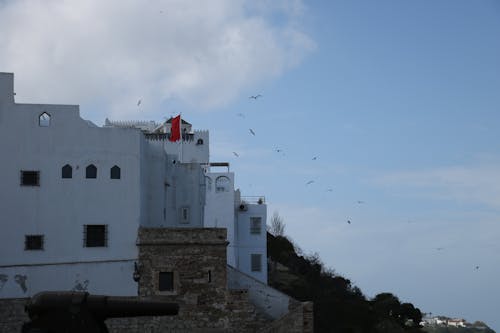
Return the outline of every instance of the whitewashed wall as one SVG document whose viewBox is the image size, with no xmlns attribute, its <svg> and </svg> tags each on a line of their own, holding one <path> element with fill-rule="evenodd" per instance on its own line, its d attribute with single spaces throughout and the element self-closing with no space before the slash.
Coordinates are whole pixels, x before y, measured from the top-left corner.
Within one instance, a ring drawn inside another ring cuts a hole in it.
<svg viewBox="0 0 500 333">
<path fill-rule="evenodd" d="M 265 204 L 246 204 L 245 210 L 237 209 L 237 242 L 238 264 L 236 268 L 245 273 L 262 282 L 267 284 L 267 240 L 266 229 L 267 207 Z M 250 230 L 251 223 L 250 221 L 251 217 L 261 217 L 261 227 L 260 234 L 252 234 Z M 251 254 L 261 254 L 261 271 L 259 272 L 251 270 Z"/>
<path fill-rule="evenodd" d="M 235 202 L 234 179 L 234 172 L 208 172 L 205 174 L 206 188 L 206 202 L 204 216 L 204 227 L 212 227 L 227 228 L 227 239 L 229 242 L 227 249 L 227 263 L 237 268 L 236 242 L 235 225 L 235 213 L 234 208 Z M 216 189 L 216 182 L 219 177 L 227 177 L 229 180 L 227 191 L 218 192 Z"/>
<path fill-rule="evenodd" d="M 0 222 L 0 275 L 15 265 L 38 265 L 50 263 L 69 263 L 98 262 L 118 260 L 133 260 L 137 258 L 136 237 L 141 218 L 140 163 L 142 133 L 137 129 L 99 128 L 80 118 L 78 106 L 31 104 L 12 104 L 8 99 L 12 94 L 12 75 L 0 74 L 0 151 L 3 157 L 0 166 L 0 208 L 2 215 Z M 96 248 L 83 247 L 84 224 L 108 224 L 108 246 Z M 43 281 L 34 276 L 27 276 L 28 281 L 38 280 L 40 288 L 67 284 L 66 277 L 56 269 L 39 268 L 47 273 Z M 20 186 L 20 170 L 40 170 L 40 186 Z M 24 251 L 25 235 L 40 234 L 44 235 L 44 249 L 40 251 Z M 126 294 L 135 288 L 135 283 L 128 278 L 116 279 L 114 287 L 118 294 Z M 99 279 L 107 280 L 107 276 L 123 273 L 120 268 L 99 266 L 103 270 L 93 278 L 94 285 L 100 285 Z M 85 179 L 85 167 L 93 163 L 97 168 L 97 179 Z M 44 112 L 50 113 L 51 118 L 50 127 L 39 127 L 39 115 Z M 73 169 L 73 178 L 61 179 L 61 168 L 68 163 Z M 116 165 L 121 168 L 121 180 L 110 179 L 110 168 Z M 18 289 L 16 294 L 5 294 L 2 288 L 0 297 L 23 297 L 27 295 Z M 29 274 L 38 270 L 31 266 L 25 271 Z"/>
</svg>

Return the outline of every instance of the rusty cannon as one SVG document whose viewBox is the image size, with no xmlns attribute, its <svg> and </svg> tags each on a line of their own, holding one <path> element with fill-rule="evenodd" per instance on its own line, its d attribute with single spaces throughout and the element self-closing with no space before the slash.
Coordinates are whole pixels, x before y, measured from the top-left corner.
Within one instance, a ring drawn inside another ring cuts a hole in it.
<svg viewBox="0 0 500 333">
<path fill-rule="evenodd" d="M 178 304 L 159 300 L 97 295 L 91 295 L 86 292 L 53 291 L 38 293 L 29 300 L 25 308 L 30 320 L 23 325 L 22 333 L 107 333 L 108 331 L 104 321 L 109 318 L 117 318 L 143 316 L 154 316 L 177 315 L 179 310 Z"/>
</svg>

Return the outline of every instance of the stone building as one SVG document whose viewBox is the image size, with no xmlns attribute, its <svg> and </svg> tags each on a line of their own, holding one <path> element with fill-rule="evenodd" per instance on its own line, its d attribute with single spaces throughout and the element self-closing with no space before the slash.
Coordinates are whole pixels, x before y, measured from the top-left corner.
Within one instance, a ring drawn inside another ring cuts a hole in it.
<svg viewBox="0 0 500 333">
<path fill-rule="evenodd" d="M 266 241 L 265 223 L 267 210 L 264 197 L 242 197 L 234 187 L 234 173 L 229 170 L 229 163 L 209 161 L 209 132 L 192 130 L 192 125 L 185 121 L 181 123 L 182 141 L 169 142 L 170 123 L 111 121 L 107 119 L 103 128 L 81 118 L 77 105 L 27 104 L 15 103 L 13 74 L 0 72 L 0 152 L 3 157 L 0 166 L 0 207 L 2 211 L 0 242 L 0 330 L 7 332 L 25 318 L 22 309 L 23 299 L 45 290 L 72 290 L 117 296 L 170 298 L 183 305 L 179 318 L 191 325 L 180 324 L 174 319 L 136 321 L 142 325 L 152 325 L 150 331 L 161 331 L 160 327 L 183 331 L 212 329 L 222 331 L 253 331 L 274 325 L 288 325 L 294 312 L 308 308 L 267 286 Z M 209 316 L 203 318 L 199 309 L 204 307 Z M 298 321 L 302 324 L 312 325 L 312 320 Z M 111 327 L 119 327 L 121 321 L 113 321 Z M 126 327 L 134 327 L 129 320 Z"/>
</svg>

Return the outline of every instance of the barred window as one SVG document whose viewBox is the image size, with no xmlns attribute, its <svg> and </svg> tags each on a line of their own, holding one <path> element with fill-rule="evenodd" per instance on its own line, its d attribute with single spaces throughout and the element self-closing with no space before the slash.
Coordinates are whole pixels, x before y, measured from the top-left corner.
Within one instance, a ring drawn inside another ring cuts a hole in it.
<svg viewBox="0 0 500 333">
<path fill-rule="evenodd" d="M 25 235 L 25 250 L 43 250 L 44 242 L 44 236 L 42 235 Z"/>
<path fill-rule="evenodd" d="M 262 268 L 261 257 L 263 256 L 260 254 L 251 254 L 251 271 L 254 272 L 261 272 Z"/>
<path fill-rule="evenodd" d="M 84 247 L 107 247 L 108 231 L 107 225 L 84 225 Z"/>
<path fill-rule="evenodd" d="M 24 186 L 38 186 L 40 185 L 39 180 L 40 182 L 40 172 L 38 171 L 21 171 L 21 185 Z"/>
<path fill-rule="evenodd" d="M 261 234 L 261 217 L 251 217 L 250 220 L 250 233 L 253 234 Z"/>
<path fill-rule="evenodd" d="M 61 172 L 61 177 L 65 179 L 73 178 L 72 177 L 72 167 L 68 164 L 66 164 L 66 165 L 62 167 Z"/>
<path fill-rule="evenodd" d="M 174 289 L 174 276 L 173 272 L 159 272 L 158 285 L 158 290 L 161 291 L 173 291 Z"/>
</svg>

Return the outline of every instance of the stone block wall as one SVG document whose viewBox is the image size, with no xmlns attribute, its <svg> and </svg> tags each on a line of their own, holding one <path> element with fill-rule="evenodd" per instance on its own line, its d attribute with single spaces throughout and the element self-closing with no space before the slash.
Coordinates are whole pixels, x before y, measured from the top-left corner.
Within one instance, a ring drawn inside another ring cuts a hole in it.
<svg viewBox="0 0 500 333">
<path fill-rule="evenodd" d="M 0 299 L 0 333 L 6 333 L 21 332 L 21 328 L 23 323 L 29 320 L 28 315 L 24 312 L 24 307 L 28 299 L 26 298 L 18 298 L 16 299 Z"/>
<path fill-rule="evenodd" d="M 226 264 L 226 229 L 216 228 L 205 229 L 201 228 L 140 228 L 138 244 L 139 250 L 139 296 L 164 296 L 173 301 L 188 305 L 203 305 L 209 303 L 225 303 L 227 281 Z M 159 276 L 161 272 L 173 272 L 173 291 L 159 291 Z"/>
<path fill-rule="evenodd" d="M 279 319 L 270 323 L 258 331 L 260 333 L 314 333 L 313 318 L 313 302 L 302 302 L 304 303 L 295 304 L 293 308 L 285 315 Z"/>
</svg>

